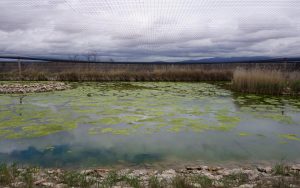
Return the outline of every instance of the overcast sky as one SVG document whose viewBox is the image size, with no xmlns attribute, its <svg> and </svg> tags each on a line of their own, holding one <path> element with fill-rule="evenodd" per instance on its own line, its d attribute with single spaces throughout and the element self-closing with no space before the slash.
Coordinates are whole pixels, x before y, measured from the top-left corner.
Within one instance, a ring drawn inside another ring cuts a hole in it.
<svg viewBox="0 0 300 188">
<path fill-rule="evenodd" d="M 261 56 L 285 57 L 300 56 L 300 0 L 0 0 L 0 54 L 43 55 L 64 55 L 70 58 L 76 54 L 98 54 L 103 59 L 113 59 L 119 61 L 153 61 L 162 60 L 167 61 L 191 59 L 199 59 L 209 57 Z"/>
</svg>

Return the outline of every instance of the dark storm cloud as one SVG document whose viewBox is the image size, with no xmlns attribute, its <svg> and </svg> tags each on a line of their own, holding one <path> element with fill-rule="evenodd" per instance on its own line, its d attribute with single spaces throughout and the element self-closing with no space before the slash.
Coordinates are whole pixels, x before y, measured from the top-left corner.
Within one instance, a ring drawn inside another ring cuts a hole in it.
<svg viewBox="0 0 300 188">
<path fill-rule="evenodd" d="M 68 56 L 78 54 L 96 53 L 106 59 L 113 58 L 117 60 L 153 61 L 160 60 L 180 60 L 194 58 L 226 56 L 299 56 L 300 28 L 300 2 L 295 0 L 272 0 L 264 1 L 252 0 L 242 1 L 220 0 L 135 0 L 84 0 L 0 0 L 0 49 L 2 54 L 8 53 L 23 54 L 58 54 Z"/>
</svg>

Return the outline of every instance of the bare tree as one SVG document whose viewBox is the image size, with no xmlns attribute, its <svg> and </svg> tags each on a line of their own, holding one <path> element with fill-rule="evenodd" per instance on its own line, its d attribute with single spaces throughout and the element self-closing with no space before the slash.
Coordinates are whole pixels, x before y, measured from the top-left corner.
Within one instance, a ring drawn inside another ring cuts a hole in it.
<svg viewBox="0 0 300 188">
<path fill-rule="evenodd" d="M 88 52 L 85 56 L 88 62 L 97 62 L 97 53 L 95 52 Z"/>
<path fill-rule="evenodd" d="M 70 55 L 69 58 L 69 60 L 74 61 L 74 62 L 79 61 L 79 55 Z"/>
</svg>

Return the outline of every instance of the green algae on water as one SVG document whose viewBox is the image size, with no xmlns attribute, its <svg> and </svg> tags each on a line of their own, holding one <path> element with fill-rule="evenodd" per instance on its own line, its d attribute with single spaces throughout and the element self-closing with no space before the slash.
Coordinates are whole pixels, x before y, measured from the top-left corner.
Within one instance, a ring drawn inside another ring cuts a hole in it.
<svg viewBox="0 0 300 188">
<path fill-rule="evenodd" d="M 285 139 L 297 141 L 300 141 L 300 137 L 297 136 L 299 135 L 293 134 L 283 134 L 279 135 L 280 137 Z"/>
<path fill-rule="evenodd" d="M 275 121 L 281 124 L 291 125 L 297 124 L 293 117 L 286 113 L 282 114 L 282 100 L 275 97 L 267 98 L 263 96 L 249 95 L 245 95 L 237 96 L 233 101 L 231 92 L 214 85 L 206 83 L 172 83 L 160 82 L 130 83 L 117 82 L 113 83 L 79 83 L 72 89 L 64 91 L 56 91 L 50 94 L 32 94 L 28 96 L 22 105 L 18 104 L 17 97 L 0 96 L 0 104 L 1 108 L 0 113 L 0 130 L 6 138 L 23 138 L 40 137 L 58 133 L 64 131 L 70 131 L 74 130 L 79 126 L 87 126 L 88 133 L 93 135 L 110 134 L 117 134 L 128 135 L 136 133 L 139 134 L 153 134 L 163 131 L 179 133 L 185 131 L 197 132 L 212 131 L 230 131 L 237 127 L 242 125 L 245 120 L 241 115 L 246 114 L 251 117 L 247 119 L 263 119 Z M 289 109 L 296 109 L 297 100 L 293 99 Z"/>
<path fill-rule="evenodd" d="M 250 136 L 250 134 L 245 132 L 241 132 L 238 134 L 241 138 L 242 137 Z"/>
</svg>

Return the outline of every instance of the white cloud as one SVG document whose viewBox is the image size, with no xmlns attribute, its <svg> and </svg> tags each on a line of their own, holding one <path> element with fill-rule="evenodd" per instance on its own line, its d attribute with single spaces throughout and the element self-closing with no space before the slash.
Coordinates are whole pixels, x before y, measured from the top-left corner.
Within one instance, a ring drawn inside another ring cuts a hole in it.
<svg viewBox="0 0 300 188">
<path fill-rule="evenodd" d="M 112 58 L 116 60 L 145 60 L 150 61 L 155 60 L 180 60 L 192 58 L 230 56 L 300 56 L 299 44 L 300 36 L 300 0 L 243 0 L 239 1 L 229 0 L 101 0 L 0 0 L 0 49 L 2 53 L 35 54 L 47 55 L 52 54 L 83 54 L 91 51 L 96 52 L 106 58 Z"/>
</svg>

